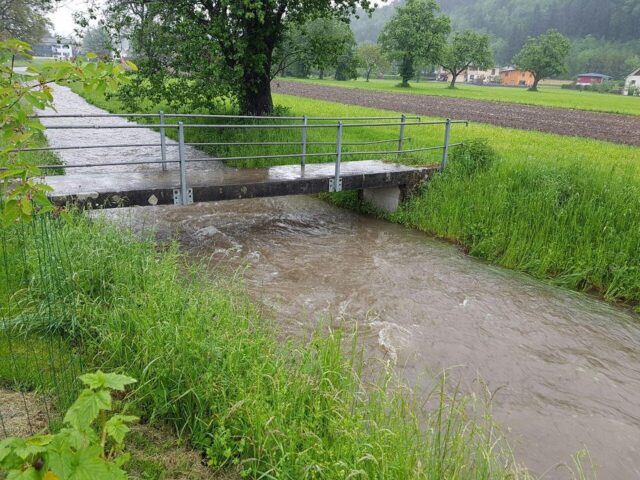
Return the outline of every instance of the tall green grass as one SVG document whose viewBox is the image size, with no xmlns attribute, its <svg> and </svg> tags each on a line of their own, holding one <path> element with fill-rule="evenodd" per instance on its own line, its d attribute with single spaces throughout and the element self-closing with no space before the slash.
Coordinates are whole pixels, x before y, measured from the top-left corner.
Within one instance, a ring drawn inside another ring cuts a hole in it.
<svg viewBox="0 0 640 480">
<path fill-rule="evenodd" d="M 461 244 L 472 255 L 543 278 L 551 278 L 554 283 L 574 289 L 599 293 L 607 299 L 637 305 L 640 300 L 640 188 L 635 169 L 623 164 L 600 166 L 578 162 L 558 165 L 532 162 L 526 159 L 508 160 L 501 158 L 485 142 L 471 142 L 453 153 L 449 170 L 438 176 L 389 218 L 399 222 Z"/>
<path fill-rule="evenodd" d="M 370 478 L 385 479 L 436 478 L 473 479 L 527 478 L 527 474 L 516 467 L 494 428 L 490 418 L 469 399 L 437 382 L 430 398 L 416 397 L 383 373 L 379 381 L 365 382 L 361 376 L 362 362 L 355 335 L 337 330 L 315 334 L 307 341 L 278 342 L 270 325 L 260 318 L 240 287 L 224 278 L 209 279 L 201 269 L 189 265 L 174 246 L 161 247 L 101 221 L 76 216 L 70 224 L 48 218 L 46 228 L 26 236 L 14 231 L 4 232 L 8 244 L 23 244 L 25 256 L 8 256 L 5 264 L 26 264 L 30 280 L 19 310 L 38 311 L 43 298 L 37 287 L 45 274 L 38 266 L 44 259 L 39 252 L 40 234 L 51 235 L 64 255 L 58 278 L 61 284 L 54 299 L 60 310 L 71 313 L 63 318 L 50 318 L 51 325 L 17 314 L 4 330 L 16 341 L 39 335 L 57 335 L 74 345 L 90 366 L 125 371 L 139 380 L 129 402 L 145 419 L 166 422 L 205 452 L 212 467 L 237 469 L 250 478 L 304 479 Z"/>
</svg>

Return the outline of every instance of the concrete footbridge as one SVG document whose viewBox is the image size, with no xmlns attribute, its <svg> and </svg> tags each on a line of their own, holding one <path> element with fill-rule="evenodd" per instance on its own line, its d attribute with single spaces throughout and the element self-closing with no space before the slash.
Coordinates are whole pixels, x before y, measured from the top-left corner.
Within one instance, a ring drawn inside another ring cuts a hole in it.
<svg viewBox="0 0 640 480">
<path fill-rule="evenodd" d="M 45 114 L 38 116 L 45 126 L 50 147 L 24 149 L 36 152 L 51 151 L 62 157 L 63 165 L 42 165 L 44 172 L 64 169 L 64 175 L 45 175 L 42 180 L 52 187 L 51 200 L 58 205 L 72 203 L 95 208 L 166 205 L 185 205 L 190 203 L 356 190 L 369 202 L 386 211 L 393 211 L 412 190 L 446 167 L 449 149 L 461 144 L 449 142 L 451 130 L 456 121 L 423 121 L 418 117 L 264 117 L 213 115 L 159 114 Z M 409 128 L 416 132 L 419 126 L 444 126 L 442 145 L 406 147 L 412 139 L 407 134 Z M 232 168 L 235 161 L 289 164 L 257 168 Z M 415 155 L 431 151 L 438 152 L 438 162 L 416 160 Z M 195 135 L 199 142 L 184 140 L 187 129 L 206 130 L 206 134 Z M 347 132 L 367 129 L 367 134 L 349 142 Z M 110 139 L 109 143 L 85 144 L 87 138 Z M 421 163 L 427 166 L 409 166 L 399 163 L 412 154 L 411 163 Z M 131 149 L 144 150 L 144 155 L 130 155 Z M 233 154 L 246 148 L 249 154 Z M 239 142 L 237 131 L 245 135 Z M 247 133 L 251 134 L 250 141 L 246 141 Z M 205 147 L 208 154 L 199 149 Z"/>
</svg>

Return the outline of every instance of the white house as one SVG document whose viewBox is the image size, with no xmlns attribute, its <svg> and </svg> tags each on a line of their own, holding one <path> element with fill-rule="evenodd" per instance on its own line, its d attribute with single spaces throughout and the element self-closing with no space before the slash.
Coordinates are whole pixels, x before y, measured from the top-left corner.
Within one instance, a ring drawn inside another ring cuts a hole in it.
<svg viewBox="0 0 640 480">
<path fill-rule="evenodd" d="M 53 58 L 60 59 L 70 59 L 73 55 L 73 47 L 71 42 L 64 42 L 54 44 L 51 46 L 52 50 L 52 54 Z"/>
<path fill-rule="evenodd" d="M 63 38 L 49 33 L 43 37 L 42 40 L 33 46 L 33 52 L 35 56 L 52 57 L 56 59 L 68 59 L 73 57 L 74 53 L 75 44 L 71 38 Z"/>
<path fill-rule="evenodd" d="M 495 67 L 485 70 L 480 70 L 473 66 L 471 66 L 459 74 L 455 82 L 473 83 L 478 84 L 495 83 L 499 82 L 500 76 L 500 67 Z M 442 68 L 441 68 L 436 71 L 438 78 L 442 80 L 447 79 L 447 81 L 451 82 L 453 76 Z"/>
<path fill-rule="evenodd" d="M 481 84 L 490 83 L 497 83 L 500 78 L 500 68 L 495 66 L 491 68 L 484 70 L 480 70 L 473 66 L 472 66 L 465 72 L 466 76 L 465 82 L 470 83 L 477 83 Z"/>
<path fill-rule="evenodd" d="M 624 91 L 624 95 L 628 95 L 632 86 L 636 89 L 640 89 L 640 68 L 638 68 L 627 77 L 625 83 Z"/>
</svg>

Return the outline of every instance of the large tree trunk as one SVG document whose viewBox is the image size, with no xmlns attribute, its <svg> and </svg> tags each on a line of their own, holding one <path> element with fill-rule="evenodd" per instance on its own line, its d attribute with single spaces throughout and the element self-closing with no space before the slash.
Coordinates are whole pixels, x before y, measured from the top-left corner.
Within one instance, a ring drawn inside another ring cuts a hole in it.
<svg viewBox="0 0 640 480">
<path fill-rule="evenodd" d="M 540 79 L 540 78 L 534 76 L 534 82 L 532 86 L 531 86 L 529 90 L 532 91 L 536 91 L 538 90 L 538 86 Z"/>
<path fill-rule="evenodd" d="M 452 79 L 450 83 L 449 88 L 453 89 L 454 88 L 455 88 L 456 83 L 458 74 L 452 72 Z"/>
<path fill-rule="evenodd" d="M 372 67 L 368 69 L 367 68 L 366 75 L 366 82 L 369 82 L 371 72 L 373 67 Z"/>
<path fill-rule="evenodd" d="M 242 114 L 260 116 L 273 114 L 273 102 L 271 94 L 271 72 L 273 53 L 273 39 L 270 40 L 267 34 L 268 28 L 262 27 L 259 23 L 256 27 L 264 37 L 264 41 L 256 42 L 251 45 L 252 53 L 246 57 L 256 63 L 247 62 L 243 66 L 244 73 L 241 86 L 239 84 L 239 104 Z M 264 59 L 264 63 L 255 62 L 255 59 L 260 57 Z"/>
<path fill-rule="evenodd" d="M 413 57 L 409 56 L 410 55 L 405 55 L 402 60 L 400 68 L 400 73 L 402 80 L 401 87 L 409 87 L 409 80 L 414 77 Z"/>
<path fill-rule="evenodd" d="M 245 74 L 244 79 L 245 84 L 243 86 L 244 93 L 240 95 L 240 108 L 243 115 L 253 115 L 257 116 L 270 115 L 273 111 L 273 102 L 271 92 L 270 75 L 249 75 Z"/>
</svg>

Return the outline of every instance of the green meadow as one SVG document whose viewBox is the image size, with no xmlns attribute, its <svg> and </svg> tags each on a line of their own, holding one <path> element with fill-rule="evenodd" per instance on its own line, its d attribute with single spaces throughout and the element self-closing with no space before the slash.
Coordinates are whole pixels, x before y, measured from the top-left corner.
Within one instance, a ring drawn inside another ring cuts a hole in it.
<svg viewBox="0 0 640 480">
<path fill-rule="evenodd" d="M 518 88 L 495 86 L 481 86 L 458 83 L 455 89 L 450 89 L 447 82 L 410 82 L 411 88 L 403 88 L 398 86 L 399 80 L 384 80 L 372 79 L 368 82 L 362 79 L 347 81 L 343 81 L 311 79 L 296 79 L 287 77 L 282 80 L 321 85 L 408 94 L 428 95 L 533 105 L 633 115 L 640 115 L 640 97 L 634 97 L 619 95 L 563 89 L 557 86 L 541 85 L 536 93 L 523 88 Z"/>
</svg>

